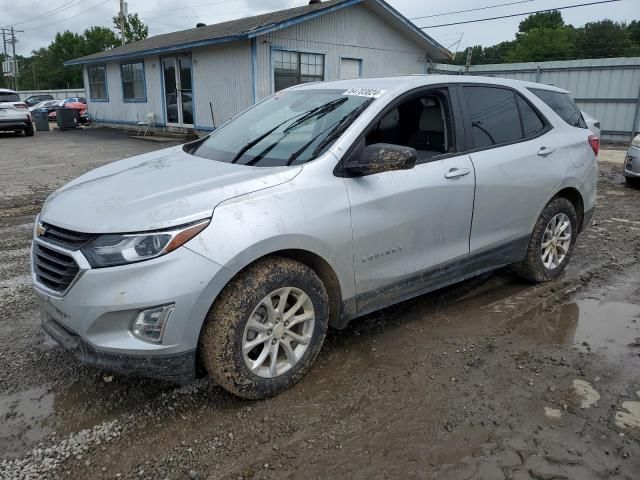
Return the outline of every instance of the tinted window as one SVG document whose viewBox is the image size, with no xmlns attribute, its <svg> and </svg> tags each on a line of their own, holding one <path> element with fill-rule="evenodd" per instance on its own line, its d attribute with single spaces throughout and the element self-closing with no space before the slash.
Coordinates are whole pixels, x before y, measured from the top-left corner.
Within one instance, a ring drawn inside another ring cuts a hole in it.
<svg viewBox="0 0 640 480">
<path fill-rule="evenodd" d="M 540 89 L 530 89 L 530 91 L 547 104 L 557 114 L 567 123 L 572 126 L 583 128 L 588 128 L 583 118 L 581 112 L 569 94 Z"/>
<path fill-rule="evenodd" d="M 534 136 L 543 131 L 545 127 L 544 123 L 538 114 L 520 95 L 516 95 L 521 118 L 522 120 L 522 126 L 525 138 L 528 138 Z"/>
<path fill-rule="evenodd" d="M 19 102 L 20 100 L 18 95 L 14 93 L 8 92 L 0 92 L 0 102 Z"/>
<path fill-rule="evenodd" d="M 466 101 L 471 119 L 473 136 L 476 148 L 480 148 L 519 140 L 523 138 L 519 115 L 515 95 L 511 90 L 491 87 L 480 87 L 470 86 L 464 88 Z"/>
</svg>

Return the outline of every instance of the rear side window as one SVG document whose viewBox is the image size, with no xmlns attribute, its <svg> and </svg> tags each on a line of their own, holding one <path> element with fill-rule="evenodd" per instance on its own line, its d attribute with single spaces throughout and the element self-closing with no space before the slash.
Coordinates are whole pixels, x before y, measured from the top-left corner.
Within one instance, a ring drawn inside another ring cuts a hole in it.
<svg viewBox="0 0 640 480">
<path fill-rule="evenodd" d="M 471 119 L 475 148 L 482 148 L 520 140 L 523 138 L 519 113 L 515 95 L 513 91 L 501 88 L 478 86 L 464 86 L 464 94 Z"/>
<path fill-rule="evenodd" d="M 520 95 L 516 95 L 519 110 L 522 121 L 522 128 L 526 139 L 537 135 L 545 129 L 545 124 L 538 114 Z"/>
<path fill-rule="evenodd" d="M 567 123 L 572 126 L 582 128 L 588 128 L 582 116 L 581 112 L 569 94 L 541 89 L 529 89 L 533 93 L 544 102 Z"/>
<path fill-rule="evenodd" d="M 10 92 L 0 92 L 0 102 L 19 102 L 20 100 L 18 95 L 14 93 Z"/>
</svg>

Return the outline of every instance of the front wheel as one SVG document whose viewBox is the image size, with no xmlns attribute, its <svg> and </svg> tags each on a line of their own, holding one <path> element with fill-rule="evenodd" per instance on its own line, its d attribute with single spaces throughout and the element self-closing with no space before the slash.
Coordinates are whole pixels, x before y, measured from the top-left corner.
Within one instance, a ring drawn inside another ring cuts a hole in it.
<svg viewBox="0 0 640 480">
<path fill-rule="evenodd" d="M 537 222 L 530 239 L 525 259 L 516 266 L 517 272 L 526 279 L 535 282 L 544 282 L 558 278 L 568 263 L 573 252 L 578 230 L 577 216 L 573 204 L 566 198 L 559 197 L 552 200 L 543 210 Z"/>
<path fill-rule="evenodd" d="M 260 261 L 243 271 L 225 287 L 209 313 L 202 331 L 199 346 L 201 359 L 207 371 L 223 388 L 243 398 L 258 399 L 275 395 L 287 389 L 301 379 L 309 370 L 320 352 L 328 327 L 328 302 L 326 290 L 315 272 L 303 264 L 286 258 L 272 257 Z"/>
</svg>

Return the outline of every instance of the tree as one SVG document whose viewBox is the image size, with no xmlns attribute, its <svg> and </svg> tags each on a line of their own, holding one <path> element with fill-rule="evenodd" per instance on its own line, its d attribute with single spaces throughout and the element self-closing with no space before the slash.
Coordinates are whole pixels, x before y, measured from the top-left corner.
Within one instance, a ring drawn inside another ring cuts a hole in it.
<svg viewBox="0 0 640 480">
<path fill-rule="evenodd" d="M 113 48 L 121 44 L 114 31 L 108 28 L 99 26 L 94 26 L 85 30 L 83 34 L 85 41 L 85 55 L 87 55 Z"/>
<path fill-rule="evenodd" d="M 539 28 L 555 29 L 563 27 L 565 24 L 562 15 L 558 10 L 547 12 L 542 12 L 531 15 L 524 20 L 519 25 L 519 33 L 521 34 L 529 32 L 534 29 Z"/>
<path fill-rule="evenodd" d="M 579 57 L 584 58 L 605 58 L 626 56 L 631 54 L 634 45 L 626 25 L 608 20 L 587 23 L 580 31 L 576 39 L 576 52 Z"/>
<path fill-rule="evenodd" d="M 118 31 L 118 37 L 120 38 L 122 34 L 123 22 L 124 24 L 124 29 L 125 43 L 130 43 L 147 38 L 148 34 L 148 26 L 144 24 L 137 14 L 128 14 L 124 16 L 124 23 L 123 20 L 123 16 L 119 14 L 119 15 L 113 17 L 114 28 Z"/>
<path fill-rule="evenodd" d="M 627 26 L 627 30 L 629 33 L 631 40 L 640 46 L 640 21 L 636 20 L 634 20 Z"/>
<path fill-rule="evenodd" d="M 574 58 L 574 54 L 575 50 L 574 45 L 576 33 L 574 27 L 567 27 L 554 28 L 536 27 L 520 35 L 511 49 L 505 53 L 504 58 L 505 62 L 529 62 L 538 61 L 561 60 Z"/>
</svg>

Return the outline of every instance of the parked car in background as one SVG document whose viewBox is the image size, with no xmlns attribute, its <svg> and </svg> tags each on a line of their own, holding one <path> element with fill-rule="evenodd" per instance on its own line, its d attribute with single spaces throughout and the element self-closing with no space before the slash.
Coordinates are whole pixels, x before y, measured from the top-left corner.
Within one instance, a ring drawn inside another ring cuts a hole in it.
<svg viewBox="0 0 640 480">
<path fill-rule="evenodd" d="M 24 104 L 25 102 L 29 108 L 41 102 L 50 100 L 54 100 L 53 96 L 49 94 L 41 94 L 37 95 L 33 95 L 24 100 Z"/>
<path fill-rule="evenodd" d="M 62 105 L 69 103 L 81 103 L 86 104 L 86 98 L 82 97 L 68 97 L 70 98 L 66 98 L 62 101 Z"/>
<path fill-rule="evenodd" d="M 33 112 L 37 110 L 45 109 L 49 112 L 53 109 L 54 109 L 60 104 L 60 100 L 47 100 L 38 103 L 28 108 L 32 112 Z"/>
<path fill-rule="evenodd" d="M 596 119 L 586 112 L 581 111 L 583 117 L 588 127 L 600 140 L 601 136 L 601 126 L 600 121 Z"/>
<path fill-rule="evenodd" d="M 634 137 L 628 150 L 624 166 L 624 175 L 627 183 L 634 186 L 640 186 L 640 134 Z"/>
<path fill-rule="evenodd" d="M 14 90 L 4 89 L 0 88 L 0 131 L 8 131 L 23 132 L 27 136 L 34 136 L 34 129 L 31 114 L 26 104 L 19 99 L 19 95 Z"/>
<path fill-rule="evenodd" d="M 88 125 L 90 122 L 90 118 L 87 112 L 87 106 L 85 103 L 77 102 L 68 102 L 64 104 L 63 108 L 70 108 L 78 110 L 78 123 L 81 124 Z"/>
<path fill-rule="evenodd" d="M 56 191 L 45 202 L 35 224 L 32 252 L 32 280 L 41 302 L 43 329 L 81 360 L 108 370 L 184 382 L 193 379 L 200 363 L 217 383 L 240 397 L 255 399 L 277 394 L 292 386 L 309 371 L 321 348 L 329 325 L 342 329 L 355 318 L 436 289 L 511 264 L 526 279 L 538 283 L 558 278 L 574 254 L 577 235 L 589 226 L 596 200 L 598 139 L 588 129 L 568 91 L 546 85 L 495 78 L 433 75 L 359 79 L 301 85 L 277 92 L 196 142 L 128 158 L 93 170 Z"/>
</svg>

